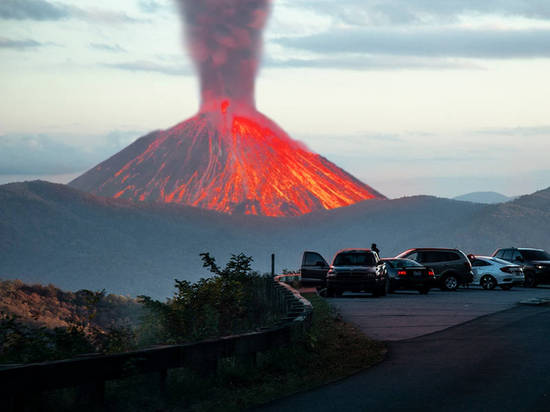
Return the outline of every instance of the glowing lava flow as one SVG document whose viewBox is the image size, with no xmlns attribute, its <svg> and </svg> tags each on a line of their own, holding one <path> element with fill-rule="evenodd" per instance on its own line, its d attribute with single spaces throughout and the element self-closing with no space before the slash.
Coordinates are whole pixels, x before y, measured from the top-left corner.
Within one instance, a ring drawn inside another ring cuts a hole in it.
<svg viewBox="0 0 550 412">
<path fill-rule="evenodd" d="M 309 151 L 305 146 L 293 140 L 273 122 L 256 110 L 254 103 L 254 79 L 258 68 L 261 45 L 261 34 L 270 10 L 270 0 L 178 0 L 183 14 L 192 56 L 200 76 L 201 84 L 201 108 L 198 115 L 166 131 L 155 132 L 141 138 L 117 154 L 71 182 L 71 186 L 102 196 L 145 201 L 158 201 L 196 206 L 228 213 L 242 213 L 272 216 L 290 216 L 345 206 L 367 199 L 385 197 L 322 157 Z"/>
<path fill-rule="evenodd" d="M 119 153 L 73 181 L 72 186 L 103 196 L 144 201 L 159 201 L 189 205 L 230 213 L 260 214 L 270 216 L 288 216 L 304 214 L 315 210 L 330 209 L 349 205 L 365 199 L 384 197 L 319 155 L 313 153 L 300 143 L 291 139 L 273 122 L 257 112 L 244 116 L 232 116 L 228 111 L 229 102 L 224 102 L 218 113 L 204 112 L 166 131 L 153 133 L 140 139 Z"/>
</svg>

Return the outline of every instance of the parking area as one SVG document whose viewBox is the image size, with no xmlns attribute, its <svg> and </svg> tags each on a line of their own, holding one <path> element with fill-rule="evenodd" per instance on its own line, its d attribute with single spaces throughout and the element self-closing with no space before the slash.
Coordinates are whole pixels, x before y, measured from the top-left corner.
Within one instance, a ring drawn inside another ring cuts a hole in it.
<svg viewBox="0 0 550 412">
<path fill-rule="evenodd" d="M 331 304 L 335 306 L 345 321 L 351 322 L 361 329 L 363 333 L 372 338 L 385 341 L 396 341 L 420 336 L 445 329 L 482 316 L 514 307 L 518 302 L 535 298 L 550 298 L 550 287 L 540 286 L 534 289 L 518 287 L 508 291 L 498 289 L 489 291 L 478 288 L 460 289 L 454 292 L 444 292 L 434 289 L 427 295 L 421 295 L 417 292 L 400 291 L 385 297 L 377 298 L 365 293 L 345 293 L 342 297 L 327 299 Z"/>
</svg>

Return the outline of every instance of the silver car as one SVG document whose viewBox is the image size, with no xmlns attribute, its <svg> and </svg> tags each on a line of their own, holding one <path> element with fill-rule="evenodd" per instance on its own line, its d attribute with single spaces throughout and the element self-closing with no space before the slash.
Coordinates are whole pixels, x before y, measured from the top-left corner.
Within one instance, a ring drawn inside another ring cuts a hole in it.
<svg viewBox="0 0 550 412">
<path fill-rule="evenodd" d="M 523 285 L 525 279 L 521 266 L 513 264 L 499 258 L 483 256 L 471 256 L 472 270 L 474 277 L 472 284 L 481 286 L 483 289 L 490 290 L 498 286 L 505 290 L 509 290 L 515 285 Z"/>
</svg>

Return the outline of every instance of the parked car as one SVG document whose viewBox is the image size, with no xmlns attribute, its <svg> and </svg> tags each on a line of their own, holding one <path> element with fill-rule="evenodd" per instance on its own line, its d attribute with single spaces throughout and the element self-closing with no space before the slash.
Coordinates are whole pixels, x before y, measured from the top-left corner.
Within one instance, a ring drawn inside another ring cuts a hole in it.
<svg viewBox="0 0 550 412">
<path fill-rule="evenodd" d="M 523 285 L 525 279 L 521 266 L 517 265 L 511 263 L 495 257 L 479 256 L 472 256 L 470 259 L 472 264 L 473 280 L 472 284 L 481 286 L 484 289 L 491 290 L 498 286 L 504 290 L 509 290 L 515 285 Z"/>
<path fill-rule="evenodd" d="M 387 294 L 389 289 L 389 279 L 387 272 L 386 265 L 380 259 L 377 253 L 373 252 L 369 249 L 345 249 L 336 253 L 326 277 L 327 296 L 341 295 L 345 291 L 359 292 L 363 291 L 372 293 L 376 296 L 383 296 Z"/>
<path fill-rule="evenodd" d="M 425 267 L 413 260 L 407 259 L 386 258 L 381 260 L 386 264 L 387 271 L 390 281 L 390 292 L 400 289 L 417 290 L 422 294 L 427 294 L 432 286 L 435 278 L 435 274 L 433 270 Z"/>
<path fill-rule="evenodd" d="M 302 264 L 300 269 L 301 279 L 302 283 L 309 283 L 324 284 L 326 280 L 326 275 L 329 270 L 329 266 L 325 259 L 318 253 L 310 251 L 304 251 L 302 259 Z"/>
<path fill-rule="evenodd" d="M 526 287 L 535 287 L 539 284 L 550 284 L 550 254 L 542 249 L 524 248 L 502 248 L 496 250 L 492 256 L 499 258 L 508 262 L 516 264 L 522 267 L 525 279 L 524 283 Z"/>
<path fill-rule="evenodd" d="M 435 274 L 435 285 L 442 290 L 456 290 L 459 285 L 465 285 L 471 282 L 473 278 L 471 263 L 465 254 L 461 251 L 457 249 L 429 248 L 414 248 L 401 253 L 395 258 L 410 259 L 434 270 Z"/>
</svg>

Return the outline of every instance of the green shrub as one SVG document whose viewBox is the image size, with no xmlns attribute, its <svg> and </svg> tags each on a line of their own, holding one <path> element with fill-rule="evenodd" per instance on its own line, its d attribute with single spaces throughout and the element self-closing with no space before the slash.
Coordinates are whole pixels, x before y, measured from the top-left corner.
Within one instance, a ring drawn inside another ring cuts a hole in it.
<svg viewBox="0 0 550 412">
<path fill-rule="evenodd" d="M 140 300 L 148 311 L 138 332 L 141 344 L 187 342 L 216 337 L 255 329 L 272 324 L 277 315 L 270 300 L 270 287 L 273 279 L 258 274 L 251 269 L 252 258 L 243 254 L 233 255 L 223 269 L 217 265 L 215 259 L 207 253 L 200 254 L 204 265 L 214 275 L 194 283 L 183 280 L 175 280 L 176 293 L 164 303 L 146 296 L 139 296 Z"/>
</svg>

